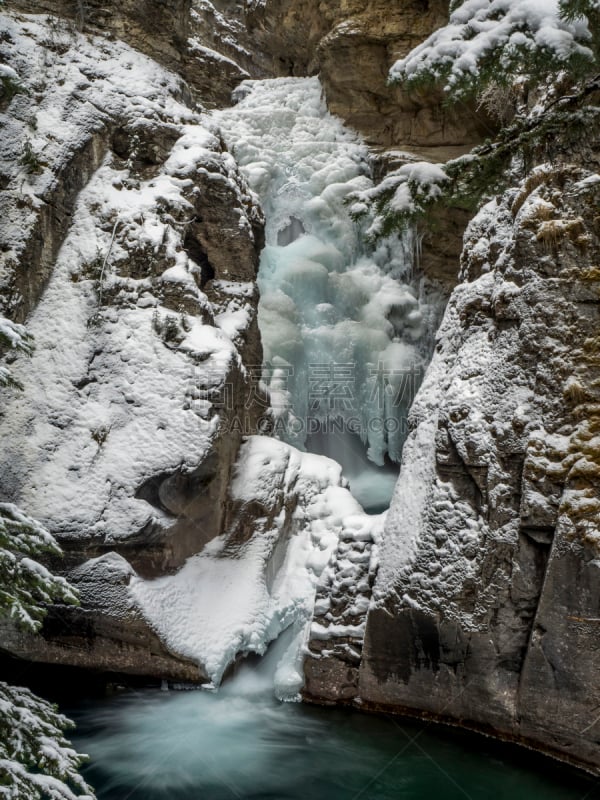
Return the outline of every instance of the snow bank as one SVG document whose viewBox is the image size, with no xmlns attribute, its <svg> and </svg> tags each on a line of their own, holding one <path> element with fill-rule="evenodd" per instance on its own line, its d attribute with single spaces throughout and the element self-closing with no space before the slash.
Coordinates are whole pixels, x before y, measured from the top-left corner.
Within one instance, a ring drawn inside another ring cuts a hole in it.
<svg viewBox="0 0 600 800">
<path fill-rule="evenodd" d="M 227 668 L 238 656 L 253 653 L 264 654 L 270 642 L 287 629 L 292 629 L 291 641 L 275 672 L 276 694 L 285 699 L 295 698 L 303 682 L 302 663 L 312 617 L 317 585 L 342 536 L 351 539 L 371 526 L 373 518 L 366 515 L 343 484 L 340 465 L 326 458 L 301 452 L 279 441 L 265 437 L 251 437 L 242 448 L 231 490 L 232 504 L 250 504 L 275 514 L 270 524 L 261 530 L 260 518 L 249 541 L 235 547 L 226 535 L 213 542 L 200 554 L 191 558 L 177 574 L 152 581 L 133 579 L 130 589 L 133 599 L 142 608 L 146 618 L 172 650 L 195 661 L 206 671 L 214 685 L 219 684 Z M 291 524 L 286 510 L 292 509 Z"/>
</svg>

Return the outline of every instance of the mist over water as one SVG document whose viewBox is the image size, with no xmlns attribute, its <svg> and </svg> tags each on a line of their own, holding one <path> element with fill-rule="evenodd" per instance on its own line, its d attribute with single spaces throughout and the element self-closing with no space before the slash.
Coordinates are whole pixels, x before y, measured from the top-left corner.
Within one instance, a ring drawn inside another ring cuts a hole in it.
<svg viewBox="0 0 600 800">
<path fill-rule="evenodd" d="M 217 694 L 199 691 L 128 693 L 98 705 L 90 704 L 74 712 L 79 726 L 75 746 L 91 755 L 93 764 L 86 769 L 86 776 L 97 789 L 99 800 L 353 800 L 449 800 L 469 798 L 473 800 L 579 800 L 594 788 L 591 780 L 526 753 L 518 754 L 457 732 L 442 732 L 420 724 L 330 709 L 319 709 L 275 701 L 271 690 L 249 666 Z M 591 793 L 586 800 L 600 795 Z"/>
<path fill-rule="evenodd" d="M 387 716 L 373 716 L 351 711 L 319 708 L 277 701 L 272 693 L 275 672 L 293 633 L 289 630 L 274 643 L 263 658 L 244 661 L 218 691 L 130 691 L 107 700 L 91 702 L 68 712 L 78 723 L 74 744 L 93 759 L 84 772 L 102 800 L 440 800 L 542 800 L 599 800 L 595 781 L 526 751 L 519 751 L 466 734 Z"/>
</svg>

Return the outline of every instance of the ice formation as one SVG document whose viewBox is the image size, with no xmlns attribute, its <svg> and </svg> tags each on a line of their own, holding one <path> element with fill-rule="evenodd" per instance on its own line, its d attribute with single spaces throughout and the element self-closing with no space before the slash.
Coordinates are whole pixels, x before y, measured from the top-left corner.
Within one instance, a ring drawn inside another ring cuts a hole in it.
<svg viewBox="0 0 600 800">
<path fill-rule="evenodd" d="M 346 201 L 350 194 L 370 189 L 368 146 L 327 111 L 318 78 L 245 81 L 237 91 L 237 105 L 214 115 L 252 188 L 259 194 L 267 219 L 267 242 L 259 273 L 261 300 L 259 319 L 266 358 L 261 377 L 270 389 L 276 422 L 275 434 L 292 445 L 331 456 L 342 463 L 353 492 L 366 508 L 377 510 L 386 507 L 397 475 L 389 462 L 399 462 L 406 433 L 406 412 L 415 394 L 425 361 L 431 309 L 422 301 L 419 284 L 412 279 L 412 252 L 409 241 L 390 240 L 375 249 L 365 246 L 363 232 L 350 217 Z"/>
<path fill-rule="evenodd" d="M 240 544 L 232 531 L 211 543 L 175 575 L 152 581 L 133 578 L 130 593 L 169 648 L 197 662 L 216 686 L 239 655 L 265 653 L 269 643 L 285 634 L 285 647 L 280 647 L 273 679 L 278 697 L 295 698 L 303 682 L 302 665 L 305 649 L 316 628 L 311 625 L 319 584 L 338 580 L 328 567 L 335 562 L 340 571 L 354 566 L 343 556 L 355 539 L 376 541 L 384 517 L 367 515 L 357 500 L 370 511 L 387 507 L 397 475 L 389 460 L 399 461 L 405 432 L 402 424 L 424 365 L 432 311 L 419 298 L 419 287 L 411 284 L 410 250 L 397 239 L 373 251 L 363 247 L 361 231 L 350 217 L 345 201 L 350 193 L 370 188 L 367 147 L 324 108 L 318 79 L 279 79 L 243 84 L 235 108 L 213 114 L 251 187 L 259 194 L 267 218 L 267 242 L 258 276 L 262 300 L 259 315 L 266 365 L 254 365 L 270 391 L 277 438 L 254 436 L 243 446 L 230 492 L 232 507 L 251 508 L 255 518 L 250 538 Z M 348 635 L 347 626 L 339 625 L 338 635 Z M 341 470 L 350 478 L 350 493 Z M 324 612 L 318 619 L 329 626 Z"/>
<path fill-rule="evenodd" d="M 178 574 L 153 581 L 133 579 L 130 592 L 169 648 L 199 663 L 214 686 L 219 684 L 230 665 L 242 654 L 265 654 L 269 643 L 285 634 L 285 647 L 280 646 L 273 680 L 278 697 L 294 699 L 303 683 L 302 663 L 309 640 L 333 636 L 362 636 L 364 627 L 329 617 L 321 599 L 318 620 L 311 624 L 319 585 L 334 586 L 360 562 L 373 558 L 385 515 L 369 516 L 363 509 L 373 512 L 387 507 L 398 473 L 390 462 L 399 461 L 406 432 L 404 422 L 427 359 L 431 324 L 437 310 L 426 304 L 412 275 L 410 241 L 390 240 L 376 249 L 365 247 L 363 232 L 350 217 L 346 201 L 350 194 L 371 189 L 368 148 L 326 110 L 317 78 L 249 81 L 240 86 L 236 107 L 212 114 L 249 183 L 261 198 L 267 221 L 266 244 L 259 272 L 261 299 L 259 318 L 266 363 L 252 366 L 270 391 L 276 438 L 256 435 L 243 446 L 230 492 L 232 508 L 247 506 L 254 516 L 250 538 L 240 544 L 232 530 L 192 558 Z M 366 610 L 369 598 L 359 593 L 345 615 L 352 620 Z"/>
</svg>

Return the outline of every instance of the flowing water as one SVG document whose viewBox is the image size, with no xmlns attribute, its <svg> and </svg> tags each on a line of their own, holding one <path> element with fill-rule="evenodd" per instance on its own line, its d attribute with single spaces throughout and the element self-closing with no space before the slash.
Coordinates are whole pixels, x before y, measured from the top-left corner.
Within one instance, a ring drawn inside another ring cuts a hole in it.
<svg viewBox="0 0 600 800">
<path fill-rule="evenodd" d="M 91 765 L 85 771 L 87 779 L 97 788 L 99 800 L 279 800 L 491 800 L 592 800 L 600 797 L 600 792 L 593 780 L 527 752 L 522 752 L 462 733 L 384 717 L 276 702 L 269 688 L 253 686 L 250 674 L 245 681 L 222 689 L 217 695 L 206 692 L 131 692 L 102 703 L 90 703 L 74 711 L 79 727 L 74 744 L 92 757 Z"/>
</svg>

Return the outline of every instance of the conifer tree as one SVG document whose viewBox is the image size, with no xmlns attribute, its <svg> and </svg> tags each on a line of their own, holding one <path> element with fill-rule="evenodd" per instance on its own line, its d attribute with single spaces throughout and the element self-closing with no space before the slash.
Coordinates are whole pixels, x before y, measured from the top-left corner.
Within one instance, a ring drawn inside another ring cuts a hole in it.
<svg viewBox="0 0 600 800">
<path fill-rule="evenodd" d="M 389 173 L 378 186 L 349 196 L 350 212 L 355 219 L 370 219 L 367 235 L 373 241 L 427 217 L 428 228 L 435 224 L 436 211 L 441 205 L 475 211 L 485 200 L 507 187 L 513 179 L 522 179 L 535 164 L 561 158 L 561 154 L 582 147 L 590 130 L 597 130 L 600 122 L 600 0 L 454 0 L 450 5 L 449 22 L 391 67 L 390 80 L 411 92 L 433 87 L 444 95 L 445 103 L 474 102 L 497 118 L 498 134 L 467 155 L 439 166 L 423 162 L 409 163 Z"/>
<path fill-rule="evenodd" d="M 4 800 L 91 800 L 94 793 L 77 771 L 83 759 L 69 744 L 63 733 L 73 725 L 52 705 L 36 696 L 27 689 L 0 682 L 0 797 Z M 14 504 L 0 502 L 0 617 L 26 632 L 37 632 L 41 628 L 48 604 L 54 602 L 77 603 L 76 595 L 65 579 L 54 575 L 36 559 L 50 555 L 59 556 L 61 551 L 53 537 L 42 525 L 25 514 Z M 14 323 L 0 315 L 0 342 L 6 347 L 31 353 L 33 341 L 23 326 Z M 5 366 L 0 366 L 0 386 L 20 386 Z"/>
</svg>

